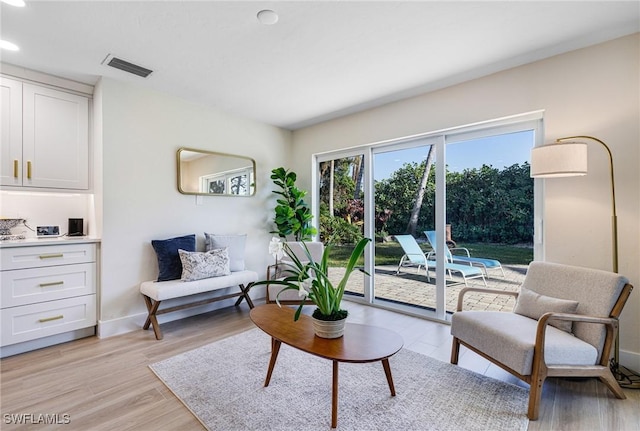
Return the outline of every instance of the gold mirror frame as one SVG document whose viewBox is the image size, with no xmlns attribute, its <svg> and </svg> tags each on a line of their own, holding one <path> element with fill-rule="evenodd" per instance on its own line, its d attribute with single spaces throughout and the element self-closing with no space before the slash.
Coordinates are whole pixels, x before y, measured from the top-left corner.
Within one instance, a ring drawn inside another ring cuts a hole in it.
<svg viewBox="0 0 640 431">
<path fill-rule="evenodd" d="M 190 195 L 247 197 L 255 195 L 256 164 L 254 159 L 248 157 L 183 147 L 177 150 L 177 186 L 180 193 Z"/>
</svg>

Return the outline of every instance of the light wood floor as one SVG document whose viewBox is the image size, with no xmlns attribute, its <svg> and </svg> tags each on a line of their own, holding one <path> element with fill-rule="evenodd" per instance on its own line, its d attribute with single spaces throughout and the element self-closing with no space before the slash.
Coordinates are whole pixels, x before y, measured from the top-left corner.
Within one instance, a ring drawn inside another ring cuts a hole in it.
<svg viewBox="0 0 640 431">
<path fill-rule="evenodd" d="M 149 369 L 147 365 L 254 327 L 249 318 L 248 308 L 244 305 L 238 308 L 233 307 L 163 325 L 164 340 L 156 342 L 152 331 L 138 331 L 106 339 L 88 338 L 3 359 L 0 363 L 1 430 L 24 429 L 95 430 L 201 430 L 202 426 Z M 640 430 L 640 391 L 626 390 L 628 400 L 617 400 L 596 379 L 572 380 L 549 379 L 545 385 L 539 420 L 529 424 L 529 431 L 544 430 Z M 448 362 L 450 351 L 449 326 L 384 310 L 347 302 L 351 321 L 387 327 L 401 333 L 407 348 Z M 460 366 L 506 381 L 519 383 L 510 375 L 469 351 L 462 351 Z M 62 422 L 68 414 L 70 424 L 53 426 L 36 425 L 20 427 L 7 423 L 10 414 L 57 414 Z"/>
</svg>

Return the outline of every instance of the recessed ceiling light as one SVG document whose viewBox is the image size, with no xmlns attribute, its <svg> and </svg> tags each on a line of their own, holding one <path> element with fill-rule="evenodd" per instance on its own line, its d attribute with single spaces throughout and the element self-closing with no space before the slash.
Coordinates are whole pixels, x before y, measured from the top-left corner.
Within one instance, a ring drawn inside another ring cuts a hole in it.
<svg viewBox="0 0 640 431">
<path fill-rule="evenodd" d="M 267 25 L 272 25 L 276 23 L 277 23 L 279 18 L 277 13 L 272 10 L 266 9 L 258 12 L 257 17 L 257 18 L 262 24 Z"/>
<path fill-rule="evenodd" d="M 19 47 L 13 43 L 5 40 L 0 40 L 0 47 L 1 49 L 5 49 L 11 51 L 19 51 Z"/>
<path fill-rule="evenodd" d="M 24 7 L 26 4 L 24 0 L 0 0 L 4 3 L 17 7 Z"/>
</svg>

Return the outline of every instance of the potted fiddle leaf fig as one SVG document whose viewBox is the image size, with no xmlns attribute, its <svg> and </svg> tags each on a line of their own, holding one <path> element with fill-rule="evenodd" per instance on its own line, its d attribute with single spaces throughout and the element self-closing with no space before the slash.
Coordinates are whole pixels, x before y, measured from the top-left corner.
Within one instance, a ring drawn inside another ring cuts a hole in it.
<svg viewBox="0 0 640 431">
<path fill-rule="evenodd" d="M 274 222 L 276 225 L 277 230 L 270 232 L 277 234 L 281 238 L 286 238 L 292 236 L 297 241 L 309 240 L 318 231 L 311 224 L 313 216 L 308 205 L 304 200 L 307 191 L 300 190 L 295 184 L 297 177 L 296 173 L 280 167 L 272 170 L 271 178 L 276 186 L 280 186 L 280 190 L 274 190 L 273 193 L 279 195 L 275 209 Z"/>
</svg>

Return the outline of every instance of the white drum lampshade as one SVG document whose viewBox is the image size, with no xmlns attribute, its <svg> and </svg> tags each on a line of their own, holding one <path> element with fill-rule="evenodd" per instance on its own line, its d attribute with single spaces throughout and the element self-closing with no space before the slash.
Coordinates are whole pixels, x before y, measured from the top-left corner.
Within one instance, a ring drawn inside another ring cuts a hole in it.
<svg viewBox="0 0 640 431">
<path fill-rule="evenodd" d="M 536 178 L 579 176 L 587 175 L 587 144 L 583 142 L 564 142 L 550 144 L 533 148 L 531 152 L 531 159 L 530 176 Z"/>
</svg>

